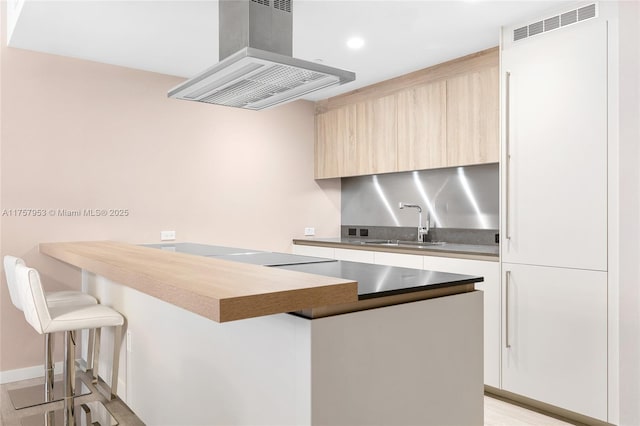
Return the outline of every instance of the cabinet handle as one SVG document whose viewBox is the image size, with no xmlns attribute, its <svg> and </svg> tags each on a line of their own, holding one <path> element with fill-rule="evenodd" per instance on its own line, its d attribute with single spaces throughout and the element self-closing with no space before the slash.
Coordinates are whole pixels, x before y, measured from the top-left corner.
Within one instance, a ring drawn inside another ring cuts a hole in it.
<svg viewBox="0 0 640 426">
<path fill-rule="evenodd" d="M 509 323 L 509 319 L 510 315 L 509 310 L 509 291 L 511 271 L 507 270 L 505 274 L 505 348 L 510 349 L 511 345 L 509 337 L 510 336 Z"/>
<path fill-rule="evenodd" d="M 511 239 L 510 224 L 510 213 L 509 215 L 510 205 L 510 84 L 511 72 L 507 71 L 506 73 L 505 92 L 505 176 L 505 201 L 506 205 L 505 210 L 505 232 L 507 241 Z"/>
</svg>

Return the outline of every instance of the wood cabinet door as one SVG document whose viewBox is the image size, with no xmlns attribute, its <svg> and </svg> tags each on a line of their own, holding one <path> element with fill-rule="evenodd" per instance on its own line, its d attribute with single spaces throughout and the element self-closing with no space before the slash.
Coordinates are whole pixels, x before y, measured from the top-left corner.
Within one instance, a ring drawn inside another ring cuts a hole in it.
<svg viewBox="0 0 640 426">
<path fill-rule="evenodd" d="M 499 158 L 499 80 L 498 65 L 467 73 L 446 80 L 447 89 L 446 106 L 447 166 L 457 166 L 498 162 Z"/>
<path fill-rule="evenodd" d="M 607 273 L 603 272 L 503 263 L 503 317 L 502 381 L 503 389 L 511 392 L 605 421 L 607 420 Z"/>
<path fill-rule="evenodd" d="M 342 107 L 330 110 L 316 115 L 315 120 L 316 135 L 315 140 L 315 179 L 346 176 L 356 174 L 356 105 L 347 105 Z"/>
<path fill-rule="evenodd" d="M 363 175 L 392 172 L 396 171 L 397 141 L 397 109 L 396 94 L 356 103 L 356 112 L 357 128 L 356 132 L 357 158 L 356 173 L 352 174 Z"/>
<path fill-rule="evenodd" d="M 406 171 L 445 167 L 447 163 L 446 138 L 446 84 L 443 80 L 402 91 L 397 94 L 398 116 L 397 171 Z"/>
<path fill-rule="evenodd" d="M 315 178 L 343 177 L 499 162 L 499 84 L 497 52 L 491 51 L 482 53 L 480 60 L 475 56 L 424 70 L 433 78 L 417 81 L 395 80 L 390 88 L 384 81 L 380 92 L 375 91 L 382 86 L 375 85 L 368 88 L 365 95 L 351 94 L 348 98 L 326 103 L 320 108 L 325 111 L 316 114 L 316 147 Z M 377 93 L 392 93 L 383 97 Z"/>
</svg>

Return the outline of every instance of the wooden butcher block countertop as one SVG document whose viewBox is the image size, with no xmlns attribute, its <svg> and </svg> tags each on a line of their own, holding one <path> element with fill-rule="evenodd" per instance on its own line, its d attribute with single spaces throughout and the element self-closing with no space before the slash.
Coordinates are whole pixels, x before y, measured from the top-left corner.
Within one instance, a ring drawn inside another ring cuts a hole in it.
<svg viewBox="0 0 640 426">
<path fill-rule="evenodd" d="M 41 243 L 39 247 L 41 253 L 157 298 L 218 322 L 224 322 L 274 314 L 358 301 L 358 282 L 287 270 L 271 268 L 161 250 L 113 241 L 78 242 Z"/>
</svg>

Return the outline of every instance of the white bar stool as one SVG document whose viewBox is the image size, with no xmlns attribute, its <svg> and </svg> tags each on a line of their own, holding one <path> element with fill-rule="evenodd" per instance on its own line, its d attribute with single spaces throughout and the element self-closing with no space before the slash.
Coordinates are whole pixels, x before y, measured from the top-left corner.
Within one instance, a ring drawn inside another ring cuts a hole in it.
<svg viewBox="0 0 640 426">
<path fill-rule="evenodd" d="M 63 399 L 64 395 L 59 392 L 55 393 L 56 388 L 54 380 L 54 367 L 53 356 L 54 334 L 45 333 L 45 358 L 44 393 L 39 386 L 32 386 L 9 391 L 10 396 L 15 408 L 19 409 Z M 44 293 L 49 307 L 94 305 L 99 302 L 91 295 L 78 291 L 57 291 Z M 7 255 L 4 259 L 4 269 L 11 300 L 16 308 L 23 312 L 22 303 L 20 299 L 20 292 L 16 279 L 15 273 L 17 265 L 25 266 L 24 259 Z M 94 331 L 90 331 L 87 369 L 92 368 L 94 338 Z"/>
<path fill-rule="evenodd" d="M 64 426 L 75 426 L 76 422 L 74 401 L 75 393 L 75 336 L 77 330 L 86 329 L 97 329 L 103 327 L 115 327 L 113 362 L 110 393 L 109 398 L 113 399 L 117 393 L 119 358 L 124 317 L 116 311 L 100 304 L 71 307 L 69 306 L 49 307 L 45 296 L 37 270 L 21 265 L 16 265 L 16 279 L 20 293 L 25 319 L 38 333 L 42 334 L 65 331 L 65 350 L 64 373 L 65 380 L 64 421 Z"/>
</svg>

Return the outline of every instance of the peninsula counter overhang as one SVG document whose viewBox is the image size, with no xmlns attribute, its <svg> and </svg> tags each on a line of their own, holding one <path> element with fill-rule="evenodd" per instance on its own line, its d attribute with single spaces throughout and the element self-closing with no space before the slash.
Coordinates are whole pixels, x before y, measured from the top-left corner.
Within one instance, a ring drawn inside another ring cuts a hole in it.
<svg viewBox="0 0 640 426">
<path fill-rule="evenodd" d="M 332 305 L 358 302 L 358 284 L 354 281 L 300 272 L 226 261 L 213 258 L 159 250 L 125 243 L 109 241 L 91 241 L 87 242 L 70 242 L 40 243 L 39 248 L 40 252 L 58 260 L 117 282 L 217 322 L 225 322 L 267 315 L 305 310 Z"/>
</svg>

